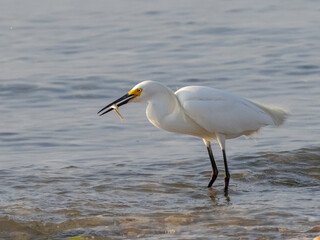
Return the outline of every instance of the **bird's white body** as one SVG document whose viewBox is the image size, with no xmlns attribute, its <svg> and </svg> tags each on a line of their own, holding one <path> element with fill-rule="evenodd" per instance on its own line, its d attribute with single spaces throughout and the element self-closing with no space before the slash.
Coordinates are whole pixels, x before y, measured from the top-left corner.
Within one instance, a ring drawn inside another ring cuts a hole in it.
<svg viewBox="0 0 320 240">
<path fill-rule="evenodd" d="M 160 83 L 151 81 L 143 81 L 132 89 L 142 88 L 143 90 L 140 97 L 132 100 L 134 102 L 139 102 L 144 101 L 148 102 L 146 113 L 148 119 L 154 126 L 170 132 L 192 135 L 203 139 L 209 141 L 216 139 L 223 150 L 225 147 L 225 139 L 235 138 L 244 135 L 249 135 L 256 132 L 262 127 L 268 125 L 279 125 L 284 121 L 287 114 L 285 110 L 279 108 L 263 106 L 245 99 L 214 88 L 195 86 L 190 86 L 182 88 L 175 92 Z"/>
<path fill-rule="evenodd" d="M 212 139 L 216 139 L 221 147 L 223 155 L 225 168 L 225 191 L 227 194 L 230 177 L 225 150 L 225 140 L 238 137 L 242 135 L 249 135 L 258 131 L 262 127 L 268 125 L 281 125 L 284 121 L 287 115 L 286 111 L 280 108 L 261 105 L 217 89 L 207 87 L 193 86 L 184 87 L 175 92 L 160 83 L 151 81 L 144 81 L 133 87 L 131 91 L 102 109 L 98 113 L 104 114 L 120 106 L 129 102 L 147 102 L 148 104 L 146 111 L 147 118 L 154 126 L 167 131 L 191 135 L 197 137 L 202 138 L 207 148 L 212 167 L 212 174 L 208 187 L 211 187 L 218 174 L 218 169 L 215 162 L 211 147 L 211 143 Z"/>
</svg>

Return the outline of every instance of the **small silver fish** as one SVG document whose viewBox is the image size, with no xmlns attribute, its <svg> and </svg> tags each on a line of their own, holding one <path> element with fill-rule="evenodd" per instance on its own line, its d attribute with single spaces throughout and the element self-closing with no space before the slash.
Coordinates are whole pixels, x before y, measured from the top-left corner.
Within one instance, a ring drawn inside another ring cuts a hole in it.
<svg viewBox="0 0 320 240">
<path fill-rule="evenodd" d="M 118 106 L 115 104 L 114 104 L 109 108 L 113 108 L 113 113 L 114 111 L 116 115 L 122 120 L 125 118 L 120 114 Z"/>
</svg>

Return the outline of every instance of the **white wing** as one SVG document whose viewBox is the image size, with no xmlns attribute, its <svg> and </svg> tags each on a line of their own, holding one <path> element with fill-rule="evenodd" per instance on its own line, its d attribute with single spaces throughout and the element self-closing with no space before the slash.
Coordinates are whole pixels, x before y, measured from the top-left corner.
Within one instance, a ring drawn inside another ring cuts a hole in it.
<svg viewBox="0 0 320 240">
<path fill-rule="evenodd" d="M 194 86 L 189 86 L 180 89 L 175 93 L 184 109 L 186 114 L 198 124 L 210 132 L 218 133 L 231 136 L 238 136 L 243 134 L 247 135 L 256 131 L 263 126 L 268 125 L 273 125 L 274 123 L 272 117 L 256 104 L 248 100 L 244 99 L 214 88 Z"/>
</svg>

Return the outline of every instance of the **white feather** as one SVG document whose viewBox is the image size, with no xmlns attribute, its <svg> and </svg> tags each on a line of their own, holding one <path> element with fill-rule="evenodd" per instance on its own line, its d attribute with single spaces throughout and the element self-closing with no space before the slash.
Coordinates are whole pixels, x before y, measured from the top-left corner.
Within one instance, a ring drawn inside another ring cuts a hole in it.
<svg viewBox="0 0 320 240">
<path fill-rule="evenodd" d="M 140 97 L 132 100 L 138 102 L 143 101 L 148 102 L 146 113 L 150 122 L 157 127 L 167 131 L 174 132 L 196 136 L 210 141 L 214 139 L 218 140 L 220 144 L 224 146 L 224 139 L 234 138 L 243 135 L 249 135 L 256 132 L 262 127 L 268 125 L 274 125 L 278 126 L 283 123 L 288 114 L 286 110 L 278 107 L 271 107 L 262 105 L 217 89 L 207 87 L 195 86 L 190 86 L 182 88 L 175 92 L 159 83 L 151 81 L 145 81 L 135 86 L 133 89 L 139 88 L 143 89 Z M 218 134 L 221 140 L 219 140 Z"/>
</svg>

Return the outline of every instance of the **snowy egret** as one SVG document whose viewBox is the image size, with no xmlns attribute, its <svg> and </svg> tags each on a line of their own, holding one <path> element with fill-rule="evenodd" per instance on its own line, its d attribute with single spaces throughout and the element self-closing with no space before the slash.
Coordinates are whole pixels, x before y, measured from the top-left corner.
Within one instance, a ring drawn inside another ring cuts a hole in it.
<svg viewBox="0 0 320 240">
<path fill-rule="evenodd" d="M 135 86 L 126 94 L 100 110 L 97 114 L 103 115 L 113 110 L 118 111 L 118 107 L 129 102 L 148 102 L 146 113 L 148 119 L 154 126 L 167 131 L 190 135 L 201 138 L 205 144 L 209 155 L 212 167 L 212 172 L 208 187 L 211 187 L 218 175 L 218 171 L 212 151 L 211 142 L 214 138 L 219 144 L 223 155 L 225 170 L 224 189 L 227 193 L 230 176 L 227 161 L 225 144 L 225 140 L 235 138 L 244 135 L 248 136 L 258 131 L 262 126 L 271 125 L 279 126 L 284 122 L 288 114 L 287 111 L 279 107 L 265 106 L 214 88 L 198 86 L 189 86 L 182 88 L 175 92 L 160 83 L 152 81 L 143 81 Z"/>
</svg>

